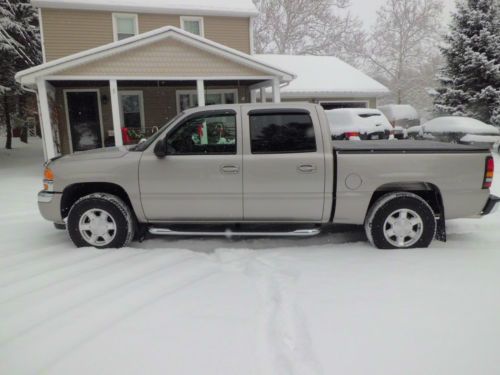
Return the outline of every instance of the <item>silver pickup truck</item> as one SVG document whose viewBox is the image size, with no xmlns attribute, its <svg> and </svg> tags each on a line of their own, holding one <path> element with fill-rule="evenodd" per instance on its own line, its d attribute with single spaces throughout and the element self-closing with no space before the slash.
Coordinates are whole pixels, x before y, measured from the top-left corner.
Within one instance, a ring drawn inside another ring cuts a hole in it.
<svg viewBox="0 0 500 375">
<path fill-rule="evenodd" d="M 153 235 L 252 236 L 313 236 L 332 223 L 364 225 L 369 241 L 378 248 L 404 248 L 427 247 L 433 239 L 446 240 L 445 219 L 479 216 L 491 212 L 499 200 L 489 192 L 493 176 L 493 159 L 487 149 L 421 141 L 399 141 L 333 142 L 325 112 L 319 105 L 297 103 L 279 104 L 249 104 L 213 106 L 188 110 L 177 116 L 152 137 L 136 146 L 109 148 L 77 153 L 53 159 L 47 163 L 44 175 L 44 190 L 37 196 L 41 215 L 59 228 L 67 228 L 72 240 L 77 247 L 117 248 L 127 246 L 131 240 L 143 238 L 148 232 Z"/>
</svg>

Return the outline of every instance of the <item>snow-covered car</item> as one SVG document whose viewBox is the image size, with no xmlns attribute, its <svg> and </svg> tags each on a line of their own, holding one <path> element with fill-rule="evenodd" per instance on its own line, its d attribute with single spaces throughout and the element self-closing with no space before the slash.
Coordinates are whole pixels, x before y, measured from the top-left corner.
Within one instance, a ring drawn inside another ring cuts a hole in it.
<svg viewBox="0 0 500 375">
<path fill-rule="evenodd" d="M 327 110 L 325 112 L 328 119 L 333 140 L 368 140 L 389 139 L 393 137 L 394 129 L 381 111 L 377 109 L 359 108 L 343 108 L 339 109 Z"/>
<path fill-rule="evenodd" d="M 406 104 L 391 104 L 387 105 L 381 106 L 377 108 L 384 114 L 391 124 L 395 127 L 401 127 L 405 129 L 414 126 L 420 125 L 420 117 L 417 110 L 413 106 Z"/>
<path fill-rule="evenodd" d="M 496 127 L 484 123 L 476 119 L 467 117 L 451 116 L 446 116 L 433 119 L 422 125 L 422 131 L 423 135 L 431 135 L 442 141 L 453 143 L 457 143 L 483 145 L 491 147 L 496 142 L 500 139 L 500 130 Z"/>
</svg>

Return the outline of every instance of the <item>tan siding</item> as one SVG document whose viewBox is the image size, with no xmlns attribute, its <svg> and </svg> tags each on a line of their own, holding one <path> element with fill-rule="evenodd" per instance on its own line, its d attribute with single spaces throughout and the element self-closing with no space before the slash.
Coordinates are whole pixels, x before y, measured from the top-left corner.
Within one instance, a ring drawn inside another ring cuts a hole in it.
<svg viewBox="0 0 500 375">
<path fill-rule="evenodd" d="M 143 46 L 130 51 L 125 52 L 61 72 L 59 75 L 88 75 L 97 76 L 120 75 L 128 75 L 144 77 L 158 76 L 169 77 L 178 77 L 207 76 L 213 77 L 220 76 L 250 76 L 263 75 L 259 71 L 243 66 L 175 40 L 169 39 Z"/>
<path fill-rule="evenodd" d="M 112 12 L 102 11 L 92 11 L 43 8 L 42 12 L 44 39 L 47 62 L 49 61 L 102 45 L 113 42 Z M 222 44 L 246 53 L 250 52 L 249 18 L 204 16 L 205 37 Z M 144 14 L 138 14 L 139 32 L 144 33 L 165 26 L 170 26 L 180 27 L 180 15 L 154 14 Z"/>
<path fill-rule="evenodd" d="M 42 14 L 46 59 L 49 61 L 75 53 L 109 43 L 113 41 L 112 21 L 110 12 L 85 11 L 49 9 L 43 9 Z"/>
<path fill-rule="evenodd" d="M 204 17 L 205 37 L 209 39 L 249 54 L 250 52 L 250 45 L 249 18 L 225 17 Z"/>
</svg>

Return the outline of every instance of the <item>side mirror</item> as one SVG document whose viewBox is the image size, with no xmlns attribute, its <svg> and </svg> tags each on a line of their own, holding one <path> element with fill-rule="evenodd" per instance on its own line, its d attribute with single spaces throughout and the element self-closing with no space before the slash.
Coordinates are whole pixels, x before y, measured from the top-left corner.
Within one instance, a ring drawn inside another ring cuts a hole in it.
<svg viewBox="0 0 500 375">
<path fill-rule="evenodd" d="M 156 143 L 154 150 L 154 154 L 159 158 L 164 158 L 167 154 L 167 148 L 166 143 L 164 138 Z"/>
</svg>

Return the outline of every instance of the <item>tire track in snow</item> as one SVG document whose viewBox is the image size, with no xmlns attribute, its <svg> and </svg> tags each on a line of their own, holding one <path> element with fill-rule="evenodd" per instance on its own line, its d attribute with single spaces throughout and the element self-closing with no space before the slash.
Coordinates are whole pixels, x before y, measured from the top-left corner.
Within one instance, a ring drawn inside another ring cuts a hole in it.
<svg viewBox="0 0 500 375">
<path fill-rule="evenodd" d="M 282 268 L 263 260 L 255 251 L 248 250 L 245 256 L 234 259 L 235 255 L 227 253 L 235 250 L 215 250 L 221 264 L 234 269 L 238 269 L 254 281 L 262 298 L 262 303 L 260 307 L 260 326 L 258 354 L 262 361 L 262 374 L 277 375 L 317 375 L 322 374 L 321 367 L 313 352 L 310 337 L 305 319 L 296 301 L 296 286 L 300 273 L 293 270 Z"/>
</svg>

